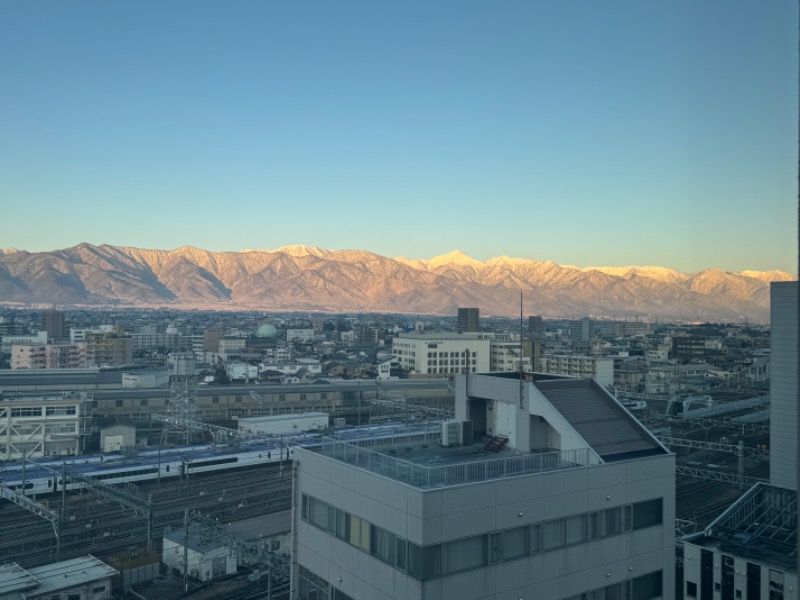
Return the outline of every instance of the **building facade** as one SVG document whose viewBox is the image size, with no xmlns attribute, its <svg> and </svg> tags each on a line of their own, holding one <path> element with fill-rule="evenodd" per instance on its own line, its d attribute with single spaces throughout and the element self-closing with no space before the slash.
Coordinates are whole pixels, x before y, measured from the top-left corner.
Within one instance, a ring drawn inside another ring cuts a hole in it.
<svg viewBox="0 0 800 600">
<path fill-rule="evenodd" d="M 614 384 L 614 366 L 612 358 L 599 357 L 584 355 L 562 354 L 544 354 L 541 358 L 541 371 L 547 373 L 582 378 L 595 378 L 601 385 L 610 386 Z"/>
<path fill-rule="evenodd" d="M 798 353 L 798 282 L 782 282 L 771 284 L 771 357 L 770 448 L 770 481 L 772 485 L 797 490 L 797 459 L 798 447 L 797 443 Z"/>
<path fill-rule="evenodd" d="M 24 457 L 35 458 L 81 454 L 82 437 L 88 433 L 91 397 L 85 394 L 76 394 L 66 393 L 61 395 L 13 398 L 0 400 L 0 461 L 20 460 Z"/>
<path fill-rule="evenodd" d="M 480 327 L 479 308 L 458 308 L 457 317 L 457 322 L 456 331 L 459 333 L 472 332 L 476 332 L 480 331 Z"/>
<path fill-rule="evenodd" d="M 74 369 L 86 367 L 86 348 L 84 343 L 73 344 L 15 345 L 11 347 L 11 370 L 37 369 Z"/>
<path fill-rule="evenodd" d="M 132 337 L 119 335 L 112 333 L 93 333 L 85 333 L 86 361 L 86 366 L 121 365 L 131 364 L 133 361 L 133 341 Z"/>
<path fill-rule="evenodd" d="M 408 333 L 395 336 L 392 343 L 392 353 L 397 357 L 400 367 L 413 375 L 424 375 L 444 377 L 463 372 L 485 372 L 490 370 L 490 338 L 475 333 L 459 334 L 446 333 L 436 334 Z"/>
</svg>

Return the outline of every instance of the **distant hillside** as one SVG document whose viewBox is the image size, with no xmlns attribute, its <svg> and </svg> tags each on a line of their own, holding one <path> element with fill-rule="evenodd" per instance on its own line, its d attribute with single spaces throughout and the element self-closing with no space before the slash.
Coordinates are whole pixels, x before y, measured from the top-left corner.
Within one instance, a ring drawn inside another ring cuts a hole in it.
<svg viewBox="0 0 800 600">
<path fill-rule="evenodd" d="M 33 304 L 161 306 L 343 312 L 357 311 L 432 314 L 454 314 L 458 306 L 478 306 L 484 315 L 513 316 L 519 313 L 519 290 L 524 291 L 524 313 L 556 317 L 606 316 L 619 318 L 650 317 L 663 319 L 767 322 L 769 318 L 769 282 L 794 279 L 790 274 L 778 271 L 733 273 L 711 269 L 690 276 L 665 267 L 601 267 L 579 268 L 546 261 L 501 257 L 480 262 L 457 251 L 427 260 L 392 259 L 361 250 L 332 251 L 310 246 L 292 246 L 269 250 L 215 253 L 188 246 L 169 251 L 83 244 L 65 250 L 37 253 L 8 249 L 0 252 L 0 302 Z"/>
</svg>

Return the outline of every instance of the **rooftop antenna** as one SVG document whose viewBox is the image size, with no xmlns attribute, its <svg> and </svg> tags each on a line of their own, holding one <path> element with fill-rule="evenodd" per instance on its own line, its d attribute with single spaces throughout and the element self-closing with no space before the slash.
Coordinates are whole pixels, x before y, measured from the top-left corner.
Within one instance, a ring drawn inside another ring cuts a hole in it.
<svg viewBox="0 0 800 600">
<path fill-rule="evenodd" d="M 524 409 L 523 397 L 524 399 L 524 378 L 523 355 L 523 292 L 520 288 L 520 329 L 519 352 L 519 408 Z"/>
</svg>

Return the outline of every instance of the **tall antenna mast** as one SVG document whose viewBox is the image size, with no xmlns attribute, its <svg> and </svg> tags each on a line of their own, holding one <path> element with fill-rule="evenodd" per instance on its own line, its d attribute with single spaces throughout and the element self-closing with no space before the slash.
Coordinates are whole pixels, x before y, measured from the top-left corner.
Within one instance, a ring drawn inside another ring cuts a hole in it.
<svg viewBox="0 0 800 600">
<path fill-rule="evenodd" d="M 524 396 L 524 376 L 523 355 L 524 357 L 523 348 L 523 293 L 520 288 L 520 329 L 519 352 L 519 408 L 524 409 L 524 404 L 523 400 Z"/>
</svg>

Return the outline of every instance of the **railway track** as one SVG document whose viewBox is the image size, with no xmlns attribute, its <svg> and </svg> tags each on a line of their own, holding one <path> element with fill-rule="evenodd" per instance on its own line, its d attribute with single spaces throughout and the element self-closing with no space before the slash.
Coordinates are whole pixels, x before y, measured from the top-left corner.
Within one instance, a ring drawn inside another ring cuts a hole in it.
<svg viewBox="0 0 800 600">
<path fill-rule="evenodd" d="M 273 465 L 264 465 L 228 473 L 222 472 L 195 475 L 189 481 L 165 480 L 138 485 L 143 494 L 153 494 L 153 544 L 156 551 L 161 550 L 161 538 L 164 526 L 182 526 L 185 509 L 197 510 L 225 523 L 288 509 L 291 501 L 291 470 Z M 91 553 L 101 558 L 146 545 L 147 525 L 145 519 L 134 517 L 132 509 L 86 492 L 70 492 L 63 510 L 64 520 L 61 532 L 61 560 Z M 54 530 L 49 523 L 8 502 L 0 502 L 0 563 L 14 561 L 26 568 L 56 561 L 56 540 Z M 57 512 L 61 512 L 61 496 L 57 495 L 36 499 Z"/>
</svg>

